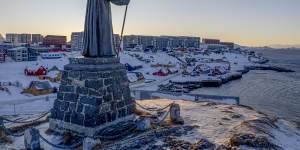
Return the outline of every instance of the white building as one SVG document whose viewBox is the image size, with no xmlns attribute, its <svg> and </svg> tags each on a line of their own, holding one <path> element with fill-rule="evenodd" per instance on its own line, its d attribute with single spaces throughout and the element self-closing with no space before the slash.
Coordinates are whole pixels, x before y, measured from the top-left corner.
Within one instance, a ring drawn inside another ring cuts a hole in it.
<svg viewBox="0 0 300 150">
<path fill-rule="evenodd" d="M 32 44 L 41 44 L 43 41 L 43 36 L 40 34 L 32 34 Z"/>
<path fill-rule="evenodd" d="M 12 33 L 7 33 L 6 36 L 6 41 L 11 43 L 16 44 L 18 43 L 18 37 L 19 39 L 18 34 Z"/>
<path fill-rule="evenodd" d="M 31 44 L 32 39 L 32 35 L 31 34 L 23 33 L 24 34 L 19 34 L 18 37 L 18 42 L 21 43 Z"/>
<path fill-rule="evenodd" d="M 7 33 L 6 36 L 6 41 L 14 44 L 20 44 L 18 43 L 25 44 L 31 44 L 32 40 L 32 34 L 23 33 L 21 34 L 11 33 Z"/>
<path fill-rule="evenodd" d="M 4 42 L 5 41 L 4 37 L 0 34 L 0 44 Z"/>
<path fill-rule="evenodd" d="M 83 42 L 83 40 L 84 32 L 73 32 L 71 36 L 71 49 L 74 51 L 82 51 L 84 47 Z"/>
<path fill-rule="evenodd" d="M 16 48 L 8 49 L 7 54 L 8 52 L 8 56 L 9 56 L 14 60 L 18 62 L 23 61 L 28 61 L 28 48 L 24 47 L 18 47 Z"/>
</svg>

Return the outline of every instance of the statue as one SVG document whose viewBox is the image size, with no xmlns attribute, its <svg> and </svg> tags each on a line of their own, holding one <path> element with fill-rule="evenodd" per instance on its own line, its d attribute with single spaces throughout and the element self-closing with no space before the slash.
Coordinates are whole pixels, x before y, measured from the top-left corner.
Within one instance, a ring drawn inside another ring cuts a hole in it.
<svg viewBox="0 0 300 150">
<path fill-rule="evenodd" d="M 126 67 L 120 63 L 120 59 L 116 57 L 116 53 L 114 48 L 110 1 L 118 5 L 127 5 L 130 0 L 88 0 L 85 26 L 84 43 L 85 48 L 83 52 L 84 57 L 70 58 L 70 63 L 64 66 L 64 70 L 62 74 L 60 87 L 58 92 L 57 97 L 51 110 L 50 123 L 50 129 L 58 133 L 62 134 L 67 131 L 73 134 L 83 136 L 94 137 L 100 133 L 106 127 L 120 123 L 131 121 L 135 119 L 135 103 L 131 96 L 127 75 Z"/>
<path fill-rule="evenodd" d="M 116 55 L 113 37 L 113 32 L 111 12 L 111 7 L 110 2 L 111 2 L 117 5 L 128 5 L 130 1 L 131 0 L 88 0 L 87 4 L 86 15 L 84 34 L 84 49 L 82 55 L 86 57 L 108 58 L 117 56 Z"/>
</svg>

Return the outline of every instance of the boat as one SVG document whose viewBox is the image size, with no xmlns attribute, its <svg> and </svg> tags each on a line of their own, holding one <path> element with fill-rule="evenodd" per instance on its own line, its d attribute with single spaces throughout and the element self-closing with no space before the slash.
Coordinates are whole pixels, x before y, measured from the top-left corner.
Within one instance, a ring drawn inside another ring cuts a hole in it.
<svg viewBox="0 0 300 150">
<path fill-rule="evenodd" d="M 63 53 L 53 52 L 49 52 L 51 53 L 42 53 L 40 54 L 43 59 L 58 59 L 63 57 L 64 56 Z"/>
</svg>

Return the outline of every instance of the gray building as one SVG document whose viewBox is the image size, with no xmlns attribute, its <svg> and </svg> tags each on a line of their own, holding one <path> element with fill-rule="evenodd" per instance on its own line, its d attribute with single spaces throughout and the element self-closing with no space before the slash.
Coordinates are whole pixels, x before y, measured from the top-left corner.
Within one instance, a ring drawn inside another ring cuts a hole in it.
<svg viewBox="0 0 300 150">
<path fill-rule="evenodd" d="M 31 48 L 21 47 L 15 47 L 17 48 L 8 49 L 7 52 L 8 56 L 9 56 L 14 60 L 18 62 L 25 61 L 37 61 L 38 54 L 37 50 Z"/>
<path fill-rule="evenodd" d="M 71 49 L 74 51 L 82 51 L 84 47 L 83 42 L 83 40 L 84 32 L 73 32 L 71 35 Z"/>
<path fill-rule="evenodd" d="M 185 41 L 184 39 L 184 47 L 187 48 L 199 48 L 201 39 L 199 38 L 201 37 L 184 37 Z"/>
<path fill-rule="evenodd" d="M 83 40 L 84 36 L 84 32 L 72 32 L 71 37 L 71 49 L 74 51 L 82 51 L 84 49 Z M 119 47 L 120 45 L 120 36 L 118 34 L 114 34 L 113 39 L 114 37 L 113 41 L 114 39 L 114 45 L 115 47 Z"/>
<path fill-rule="evenodd" d="M 32 36 L 31 34 L 22 33 L 24 34 L 19 34 L 18 37 L 18 43 L 24 43 L 31 44 L 31 40 Z"/>
<path fill-rule="evenodd" d="M 134 48 L 134 46 L 141 45 L 144 50 L 147 48 L 152 47 L 155 49 L 162 50 L 173 48 L 177 48 L 181 47 L 182 48 L 199 48 L 201 39 L 200 37 L 179 36 L 148 36 L 134 35 L 124 36 L 124 48 Z"/>
<path fill-rule="evenodd" d="M 129 48 L 134 48 L 134 46 L 139 45 L 141 44 L 140 37 L 141 36 L 135 35 L 126 35 L 125 37 L 124 35 L 123 41 L 123 45 L 124 49 Z"/>
<path fill-rule="evenodd" d="M 154 48 L 156 47 L 156 37 L 154 36 L 139 36 L 140 40 L 140 44 L 138 45 L 141 45 L 144 50 L 147 48 L 151 47 Z"/>
<path fill-rule="evenodd" d="M 113 41 L 114 39 L 114 45 L 117 49 L 118 48 L 121 46 L 120 43 L 121 45 L 120 41 L 121 39 L 119 38 L 121 38 L 119 34 L 114 34 L 113 39 L 114 37 Z"/>
<path fill-rule="evenodd" d="M 17 42 L 18 44 L 18 34 L 12 33 L 7 33 L 6 36 L 6 41 L 12 43 L 16 44 Z"/>
<path fill-rule="evenodd" d="M 9 56 L 14 60 L 18 62 L 24 61 L 28 61 L 28 48 L 24 47 L 15 47 L 17 48 L 8 49 L 7 53 L 8 55 Z"/>
<path fill-rule="evenodd" d="M 4 42 L 5 40 L 1 33 L 0 34 L 0 44 Z"/>
<path fill-rule="evenodd" d="M 160 50 L 165 50 L 171 48 L 171 41 L 169 37 L 163 36 L 159 36 L 161 37 L 157 37 L 156 40 L 156 48 Z"/>
<path fill-rule="evenodd" d="M 22 43 L 31 44 L 32 39 L 32 35 L 30 34 L 22 33 L 24 34 L 9 33 L 7 33 L 6 36 L 6 41 L 14 44 Z"/>
<path fill-rule="evenodd" d="M 43 42 L 43 36 L 40 34 L 32 34 L 32 44 L 39 44 Z"/>
<path fill-rule="evenodd" d="M 37 61 L 38 54 L 37 50 L 30 48 L 28 48 L 28 61 Z"/>
</svg>

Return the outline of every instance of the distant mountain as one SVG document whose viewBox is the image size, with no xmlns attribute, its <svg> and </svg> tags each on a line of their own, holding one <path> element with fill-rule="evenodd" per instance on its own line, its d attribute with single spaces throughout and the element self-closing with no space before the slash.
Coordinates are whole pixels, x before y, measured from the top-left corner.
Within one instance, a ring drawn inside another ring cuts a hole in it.
<svg viewBox="0 0 300 150">
<path fill-rule="evenodd" d="M 291 45 L 277 44 L 272 44 L 274 45 L 269 45 L 269 47 L 276 48 L 283 48 L 281 49 L 288 48 L 300 48 L 300 44 L 295 45 Z"/>
</svg>

